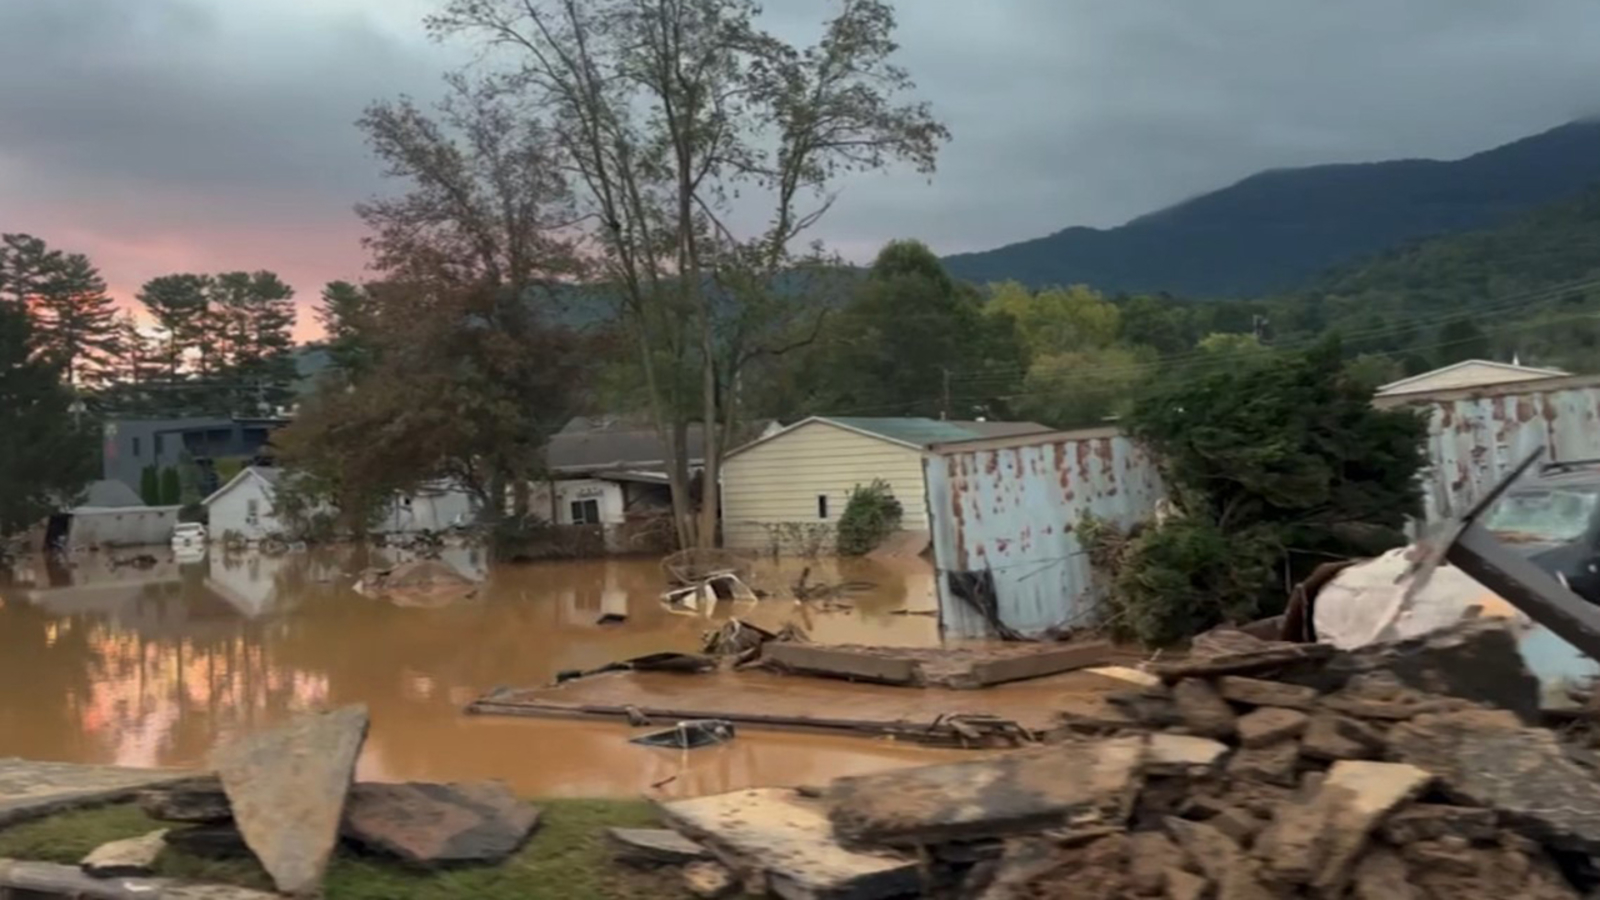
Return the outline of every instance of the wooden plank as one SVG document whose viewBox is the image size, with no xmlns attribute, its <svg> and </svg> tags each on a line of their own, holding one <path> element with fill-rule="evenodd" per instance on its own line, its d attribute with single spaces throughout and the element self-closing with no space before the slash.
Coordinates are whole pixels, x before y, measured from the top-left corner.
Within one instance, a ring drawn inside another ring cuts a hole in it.
<svg viewBox="0 0 1600 900">
<path fill-rule="evenodd" d="M 993 659 L 975 663 L 971 668 L 970 681 L 964 678 L 952 686 L 960 687 L 982 687 L 1065 672 L 1102 664 L 1112 657 L 1116 649 L 1108 640 L 1072 644 L 1065 644 L 1032 654 Z"/>
<path fill-rule="evenodd" d="M 922 682 L 921 667 L 915 659 L 884 654 L 832 648 L 802 643 L 768 642 L 763 649 L 763 661 L 790 670 L 848 680 L 898 685 L 914 685 Z"/>
</svg>

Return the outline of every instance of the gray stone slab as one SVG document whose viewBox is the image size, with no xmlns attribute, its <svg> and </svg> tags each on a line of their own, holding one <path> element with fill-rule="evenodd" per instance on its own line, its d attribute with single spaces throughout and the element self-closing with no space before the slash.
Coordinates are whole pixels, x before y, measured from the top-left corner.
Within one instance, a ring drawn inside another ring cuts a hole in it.
<svg viewBox="0 0 1600 900">
<path fill-rule="evenodd" d="M 302 716 L 287 725 L 247 736 L 214 751 L 212 762 L 221 779 L 239 831 L 280 892 L 297 897 L 318 894 L 326 866 L 335 847 L 356 761 L 367 731 L 368 715 L 365 706 L 352 706 L 328 713 Z"/>
<path fill-rule="evenodd" d="M 57 897 L 70 897 L 76 900 L 282 900 L 277 895 L 233 886 L 179 881 L 159 878 L 96 878 L 86 874 L 77 867 L 37 862 L 0 859 L 0 897 L 8 891 Z"/>
<path fill-rule="evenodd" d="M 710 854 L 703 846 L 670 829 L 646 829 L 613 827 L 607 829 L 607 836 L 615 846 L 617 857 L 625 861 L 651 866 L 668 865 L 679 865 L 708 858 Z"/>
<path fill-rule="evenodd" d="M 1391 755 L 1437 774 L 1445 791 L 1459 802 L 1496 810 L 1504 823 L 1513 825 L 1528 836 L 1560 849 L 1600 854 L 1600 787 L 1589 772 L 1572 761 L 1549 730 L 1517 727 L 1515 722 L 1480 709 L 1461 712 L 1421 716 L 1395 727 L 1388 736 Z"/>
<path fill-rule="evenodd" d="M 699 842 L 734 869 L 765 871 L 770 892 L 789 900 L 871 900 L 916 893 L 920 885 L 915 861 L 902 856 L 881 852 L 859 852 L 845 848 L 836 841 L 824 805 L 788 789 L 772 788 L 740 791 L 661 804 L 662 816 L 672 828 Z"/>
<path fill-rule="evenodd" d="M 830 815 L 837 833 L 848 843 L 914 845 L 1019 834 L 1051 827 L 1123 826 L 1141 784 L 1146 752 L 1146 739 L 1137 736 L 1066 744 L 950 764 L 920 767 L 837 779 L 829 789 Z"/>
<path fill-rule="evenodd" d="M 0 759 L 0 827 L 65 810 L 130 799 L 141 790 L 193 778 L 197 773 L 190 771 L 155 769 L 144 769 L 11 759 Z"/>
</svg>

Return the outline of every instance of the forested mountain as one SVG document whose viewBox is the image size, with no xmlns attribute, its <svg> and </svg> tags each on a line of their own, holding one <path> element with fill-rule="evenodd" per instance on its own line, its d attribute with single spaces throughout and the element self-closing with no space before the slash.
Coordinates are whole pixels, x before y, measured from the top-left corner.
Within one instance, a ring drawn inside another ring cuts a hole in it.
<svg viewBox="0 0 1600 900">
<path fill-rule="evenodd" d="M 1166 292 L 1191 297 L 1259 296 L 1294 289 L 1329 268 L 1423 237 L 1493 228 L 1531 210 L 1568 198 L 1600 181 L 1600 120 L 1571 124 L 1456 161 L 1409 160 L 1267 171 L 1225 188 L 1105 230 L 1074 226 L 1049 236 L 988 251 L 946 257 L 945 264 L 953 275 L 979 284 L 1014 279 L 1033 286 L 1085 284 L 1107 292 Z"/>
</svg>

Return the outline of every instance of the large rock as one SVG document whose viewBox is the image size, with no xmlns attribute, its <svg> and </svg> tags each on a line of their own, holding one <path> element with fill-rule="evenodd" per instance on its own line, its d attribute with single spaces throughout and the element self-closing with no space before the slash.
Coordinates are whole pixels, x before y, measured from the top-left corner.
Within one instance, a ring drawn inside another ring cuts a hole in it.
<svg viewBox="0 0 1600 900">
<path fill-rule="evenodd" d="M 1462 803 L 1497 810 L 1504 822 L 1515 825 L 1521 832 L 1558 848 L 1592 854 L 1600 853 L 1600 787 L 1589 772 L 1570 760 L 1549 730 L 1517 727 L 1507 716 L 1476 710 L 1422 716 L 1394 728 L 1388 737 L 1391 755 L 1437 774 L 1446 792 Z"/>
<path fill-rule="evenodd" d="M 1237 726 L 1240 743 L 1247 748 L 1264 747 L 1296 738 L 1305 730 L 1309 719 L 1305 713 L 1291 709 L 1272 707 L 1263 707 L 1239 718 Z"/>
<path fill-rule="evenodd" d="M 916 893 L 920 884 L 915 860 L 882 852 L 859 852 L 839 845 L 823 806 L 788 789 L 757 789 L 662 803 L 662 815 L 668 825 L 710 848 L 717 857 L 753 871 L 765 871 L 772 892 L 784 898 L 850 898 L 854 900 L 873 900 Z"/>
<path fill-rule="evenodd" d="M 1185 679 L 1177 683 L 1172 690 L 1172 697 L 1178 714 L 1185 726 L 1196 734 L 1213 738 L 1228 738 L 1234 735 L 1238 718 L 1232 709 L 1209 683 L 1199 679 Z"/>
<path fill-rule="evenodd" d="M 100 766 L 0 758 L 0 828 L 27 819 L 49 815 L 63 810 L 118 801 L 132 797 L 142 790 L 193 778 L 196 772 Z"/>
<path fill-rule="evenodd" d="M 156 859 L 165 847 L 166 830 L 159 830 L 140 837 L 114 841 L 101 845 L 84 858 L 80 865 L 85 873 L 100 878 L 143 876 L 151 874 Z"/>
<path fill-rule="evenodd" d="M 1431 694 L 1484 703 L 1514 712 L 1527 723 L 1535 720 L 1539 713 L 1539 683 L 1519 651 L 1519 639 L 1513 624 L 1499 617 L 1476 618 L 1406 641 L 1373 645 L 1335 657 L 1326 665 L 1322 678 L 1340 679 L 1367 672 L 1387 672 L 1406 686 Z"/>
<path fill-rule="evenodd" d="M 1217 680 L 1218 692 L 1228 701 L 1253 706 L 1278 707 L 1301 710 L 1310 710 L 1315 704 L 1319 694 L 1314 688 L 1275 681 L 1257 679 L 1239 676 L 1225 676 Z"/>
<path fill-rule="evenodd" d="M 219 779 L 211 777 L 188 780 L 162 788 L 140 791 L 137 801 L 147 816 L 160 821 L 196 823 L 217 823 L 231 821 L 232 811 Z"/>
<path fill-rule="evenodd" d="M 452 784 L 409 783 L 403 784 L 360 783 L 352 787 L 346 806 L 342 832 L 345 837 L 367 848 L 390 854 L 409 864 L 428 866 L 470 862 L 500 862 L 521 848 L 538 824 L 539 809 L 516 798 L 503 783 L 492 781 Z"/>
<path fill-rule="evenodd" d="M 1143 737 L 1127 737 L 1068 744 L 981 759 L 836 779 L 829 792 L 832 807 L 830 816 L 837 834 L 848 843 L 915 845 L 1017 834 L 1071 823 L 1074 827 L 1121 826 L 1126 820 L 1140 786 L 1146 747 Z"/>
<path fill-rule="evenodd" d="M 248 736 L 213 751 L 212 763 L 220 777 L 241 834 L 281 893 L 297 896 L 316 895 L 339 835 L 340 825 L 357 758 L 369 725 L 365 706 L 351 706 L 329 713 L 304 716 L 282 727 Z"/>
</svg>

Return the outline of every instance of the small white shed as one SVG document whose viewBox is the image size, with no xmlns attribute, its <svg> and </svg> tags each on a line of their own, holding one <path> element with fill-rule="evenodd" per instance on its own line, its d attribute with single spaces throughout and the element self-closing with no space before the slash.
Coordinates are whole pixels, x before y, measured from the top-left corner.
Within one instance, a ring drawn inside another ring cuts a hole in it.
<svg viewBox="0 0 1600 900">
<path fill-rule="evenodd" d="M 203 501 L 208 513 L 208 529 L 212 540 L 223 540 L 230 532 L 247 541 L 258 541 L 269 536 L 283 534 L 284 526 L 275 513 L 275 489 L 282 474 L 280 469 L 260 467 L 247 467 L 239 472 L 236 476 Z"/>
</svg>

